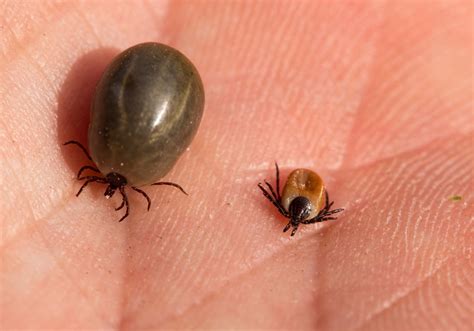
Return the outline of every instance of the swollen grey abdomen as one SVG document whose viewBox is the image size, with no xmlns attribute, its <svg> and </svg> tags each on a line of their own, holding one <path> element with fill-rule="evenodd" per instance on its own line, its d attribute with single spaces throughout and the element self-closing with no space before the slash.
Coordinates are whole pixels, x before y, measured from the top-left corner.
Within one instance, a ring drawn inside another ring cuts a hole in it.
<svg viewBox="0 0 474 331">
<path fill-rule="evenodd" d="M 190 143 L 196 133 L 201 120 L 204 104 L 204 90 L 199 74 L 191 62 L 183 55 L 173 48 L 157 43 L 143 43 L 128 49 L 116 57 L 106 70 L 97 86 L 91 110 L 91 120 L 88 133 L 89 147 L 92 157 L 102 174 L 106 175 L 112 172 L 118 173 L 125 177 L 130 185 L 138 186 L 153 183 L 166 175 Z"/>
</svg>

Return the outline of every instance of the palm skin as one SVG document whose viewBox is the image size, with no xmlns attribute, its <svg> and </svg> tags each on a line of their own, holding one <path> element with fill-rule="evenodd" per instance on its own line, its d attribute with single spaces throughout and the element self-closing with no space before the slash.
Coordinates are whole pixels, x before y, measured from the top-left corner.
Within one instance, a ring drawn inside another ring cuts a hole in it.
<svg viewBox="0 0 474 331">
<path fill-rule="evenodd" d="M 2 241 L 1 326 L 5 329 L 31 328 L 199 329 L 264 329 L 371 330 L 470 329 L 473 314 L 472 251 L 472 38 L 470 2 L 367 2 L 362 4 L 302 2 L 120 2 L 61 3 L 5 1 L 1 5 L 0 136 L 0 164 Z M 76 199 L 75 194 L 80 185 L 73 177 L 86 160 L 81 154 L 60 145 L 71 138 L 86 143 L 89 106 L 95 84 L 107 63 L 121 50 L 140 42 L 152 40 L 166 43 L 182 51 L 195 63 L 203 78 L 206 94 L 206 109 L 201 127 L 191 147 L 164 179 L 181 184 L 191 194 L 187 197 L 171 187 L 143 187 L 153 200 L 150 213 L 141 197 L 130 193 L 131 215 L 125 222 L 117 223 L 119 199 L 103 200 L 103 186 L 93 184 Z M 294 238 L 281 232 L 287 222 L 261 194 L 255 184 L 265 178 L 274 179 L 273 160 L 278 160 L 283 181 L 292 169 L 302 167 L 315 170 L 323 177 L 336 207 L 344 207 L 337 220 L 300 227 Z M 461 201 L 449 200 L 454 193 L 463 197 Z"/>
</svg>

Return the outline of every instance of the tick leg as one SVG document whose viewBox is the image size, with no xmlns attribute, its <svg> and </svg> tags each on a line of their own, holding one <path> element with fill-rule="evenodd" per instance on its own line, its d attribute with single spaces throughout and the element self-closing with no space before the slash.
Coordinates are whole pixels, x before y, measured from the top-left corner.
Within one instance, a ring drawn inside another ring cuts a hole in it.
<svg viewBox="0 0 474 331">
<path fill-rule="evenodd" d="M 128 217 L 129 213 L 129 203 L 127 195 L 126 195 L 124 187 L 120 187 L 119 190 L 123 198 L 124 203 L 125 201 L 126 211 L 124 215 L 119 221 L 120 222 L 121 222 L 126 218 Z"/>
<path fill-rule="evenodd" d="M 116 212 L 117 211 L 123 208 L 125 204 L 125 201 L 122 196 L 122 202 L 119 207 L 115 208 Z"/>
<path fill-rule="evenodd" d="M 144 191 L 132 186 L 132 189 L 143 195 L 147 200 L 148 204 L 147 211 L 149 211 L 151 206 L 151 200 L 148 195 Z"/>
<path fill-rule="evenodd" d="M 343 208 L 340 208 L 336 209 L 328 211 L 323 215 L 321 216 L 325 217 L 333 214 L 338 213 L 344 210 Z"/>
<path fill-rule="evenodd" d="M 276 176 L 276 189 L 277 193 L 278 201 L 281 201 L 280 188 L 280 183 L 279 168 L 277 163 L 275 160 Z"/>
<path fill-rule="evenodd" d="M 175 183 L 169 182 L 156 182 L 158 183 L 154 183 L 150 185 L 165 185 L 172 186 L 177 188 L 186 195 L 188 195 L 183 188 L 179 185 Z"/>
<path fill-rule="evenodd" d="M 334 217 L 324 217 L 318 216 L 320 217 L 315 217 L 315 218 L 303 221 L 300 222 L 303 224 L 310 224 L 322 222 L 329 220 L 335 220 L 338 218 Z"/>
<path fill-rule="evenodd" d="M 88 159 L 92 161 L 92 159 L 85 147 L 80 143 L 77 141 L 72 140 L 64 143 L 63 145 L 67 145 L 72 144 L 76 145 L 80 148 L 81 148 L 84 153 L 87 157 Z"/>
<path fill-rule="evenodd" d="M 103 183 L 107 183 L 107 179 L 102 177 L 94 176 L 83 176 L 85 177 L 80 177 L 79 180 L 83 180 L 86 179 L 84 180 L 94 179 L 98 182 Z"/>
<path fill-rule="evenodd" d="M 281 202 L 280 201 L 280 200 L 274 190 L 270 183 L 269 183 L 265 180 L 264 182 L 269 189 L 275 201 Z"/>
<path fill-rule="evenodd" d="M 100 172 L 97 168 L 92 166 L 86 165 L 87 166 L 83 166 L 79 171 L 77 175 L 77 179 L 81 180 L 82 178 L 80 177 L 83 171 L 88 169 L 94 171 L 98 173 L 100 173 Z"/>
<path fill-rule="evenodd" d="M 305 224 L 311 224 L 325 221 L 330 220 L 335 220 L 338 218 L 336 217 L 328 217 L 328 216 L 334 213 L 326 213 L 328 214 L 319 215 L 311 219 L 305 220 L 300 222 L 300 223 Z M 343 210 L 336 210 L 338 212 Z"/>
<path fill-rule="evenodd" d="M 105 179 L 100 177 L 94 176 L 88 176 L 86 177 L 81 178 L 83 179 L 87 179 L 81 187 L 79 191 L 76 194 L 77 198 L 80 195 L 83 190 L 89 183 L 94 182 L 103 183 L 107 183 Z"/>
<path fill-rule="evenodd" d="M 276 200 L 271 196 L 270 195 L 265 189 L 261 183 L 258 183 L 258 186 L 262 192 L 264 196 L 278 208 L 280 208 L 279 207 Z"/>
<path fill-rule="evenodd" d="M 277 189 L 275 193 L 275 191 L 270 183 L 268 183 L 265 179 L 264 182 L 269 189 L 275 201 L 276 201 L 279 203 L 281 203 L 281 199 L 279 187 L 279 171 L 277 163 L 275 161 L 276 171 L 276 187 Z"/>
<path fill-rule="evenodd" d="M 332 201 L 331 203 L 329 203 L 329 199 L 328 192 L 329 191 L 325 190 L 325 208 L 323 208 L 327 211 L 329 210 L 331 205 L 332 205 Z"/>
<path fill-rule="evenodd" d="M 287 217 L 288 217 L 288 214 L 284 209 L 280 202 L 275 200 L 265 189 L 261 183 L 259 183 L 258 186 L 261 190 L 264 196 L 278 209 L 281 214 Z"/>
<path fill-rule="evenodd" d="M 296 227 L 295 225 L 291 233 L 291 236 L 294 236 L 298 228 L 299 223 L 298 225 L 297 223 Z"/>
<path fill-rule="evenodd" d="M 334 203 L 334 201 L 330 202 L 332 203 L 328 203 L 330 204 L 326 207 L 328 208 L 325 208 L 328 212 Z"/>
<path fill-rule="evenodd" d="M 323 217 L 328 216 L 333 214 L 338 213 L 344 210 L 343 208 L 333 209 L 335 210 L 330 210 L 330 209 L 334 203 L 334 201 L 330 202 L 329 203 L 329 198 L 327 190 L 325 190 L 326 202 L 325 206 L 316 217 Z"/>
</svg>

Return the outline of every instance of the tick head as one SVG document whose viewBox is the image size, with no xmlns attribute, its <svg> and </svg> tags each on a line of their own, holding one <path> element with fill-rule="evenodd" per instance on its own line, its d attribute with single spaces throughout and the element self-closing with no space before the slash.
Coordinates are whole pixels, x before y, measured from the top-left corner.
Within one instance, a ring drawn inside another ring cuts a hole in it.
<svg viewBox="0 0 474 331">
<path fill-rule="evenodd" d="M 296 224 L 297 224 L 304 220 L 308 218 L 312 210 L 312 205 L 310 201 L 310 200 L 305 197 L 301 196 L 299 196 L 292 200 L 289 207 L 289 214 L 291 221 L 291 223 Z"/>
<path fill-rule="evenodd" d="M 106 179 L 109 184 L 104 194 L 104 195 L 107 199 L 111 198 L 114 194 L 116 190 L 126 185 L 127 181 L 125 177 L 117 173 L 112 172 L 106 175 Z"/>
</svg>

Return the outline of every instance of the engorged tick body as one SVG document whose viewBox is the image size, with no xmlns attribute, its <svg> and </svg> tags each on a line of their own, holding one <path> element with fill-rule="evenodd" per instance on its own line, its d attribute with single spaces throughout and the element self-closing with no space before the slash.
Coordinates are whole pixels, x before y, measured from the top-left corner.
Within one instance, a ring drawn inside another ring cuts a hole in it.
<svg viewBox="0 0 474 331">
<path fill-rule="evenodd" d="M 130 48 L 118 55 L 105 71 L 97 86 L 91 109 L 91 118 L 88 134 L 90 156 L 81 144 L 73 140 L 64 144 L 75 144 L 81 147 L 88 157 L 95 162 L 97 167 L 85 166 L 78 172 L 78 178 L 85 181 L 78 193 L 90 182 L 97 182 L 107 184 L 106 197 L 111 197 L 117 189 L 122 195 L 123 201 L 119 209 L 126 206 L 127 211 L 120 221 L 128 216 L 129 208 L 125 187 L 127 185 L 147 198 L 149 209 L 150 201 L 145 192 L 136 187 L 144 185 L 172 185 L 184 191 L 179 185 L 168 182 L 154 183 L 169 172 L 180 156 L 189 145 L 197 131 L 202 116 L 204 104 L 204 92 L 202 83 L 196 68 L 183 54 L 168 46 L 156 43 L 143 43 Z M 94 176 L 81 176 L 82 171 L 87 169 L 101 173 L 104 177 Z"/>
</svg>

